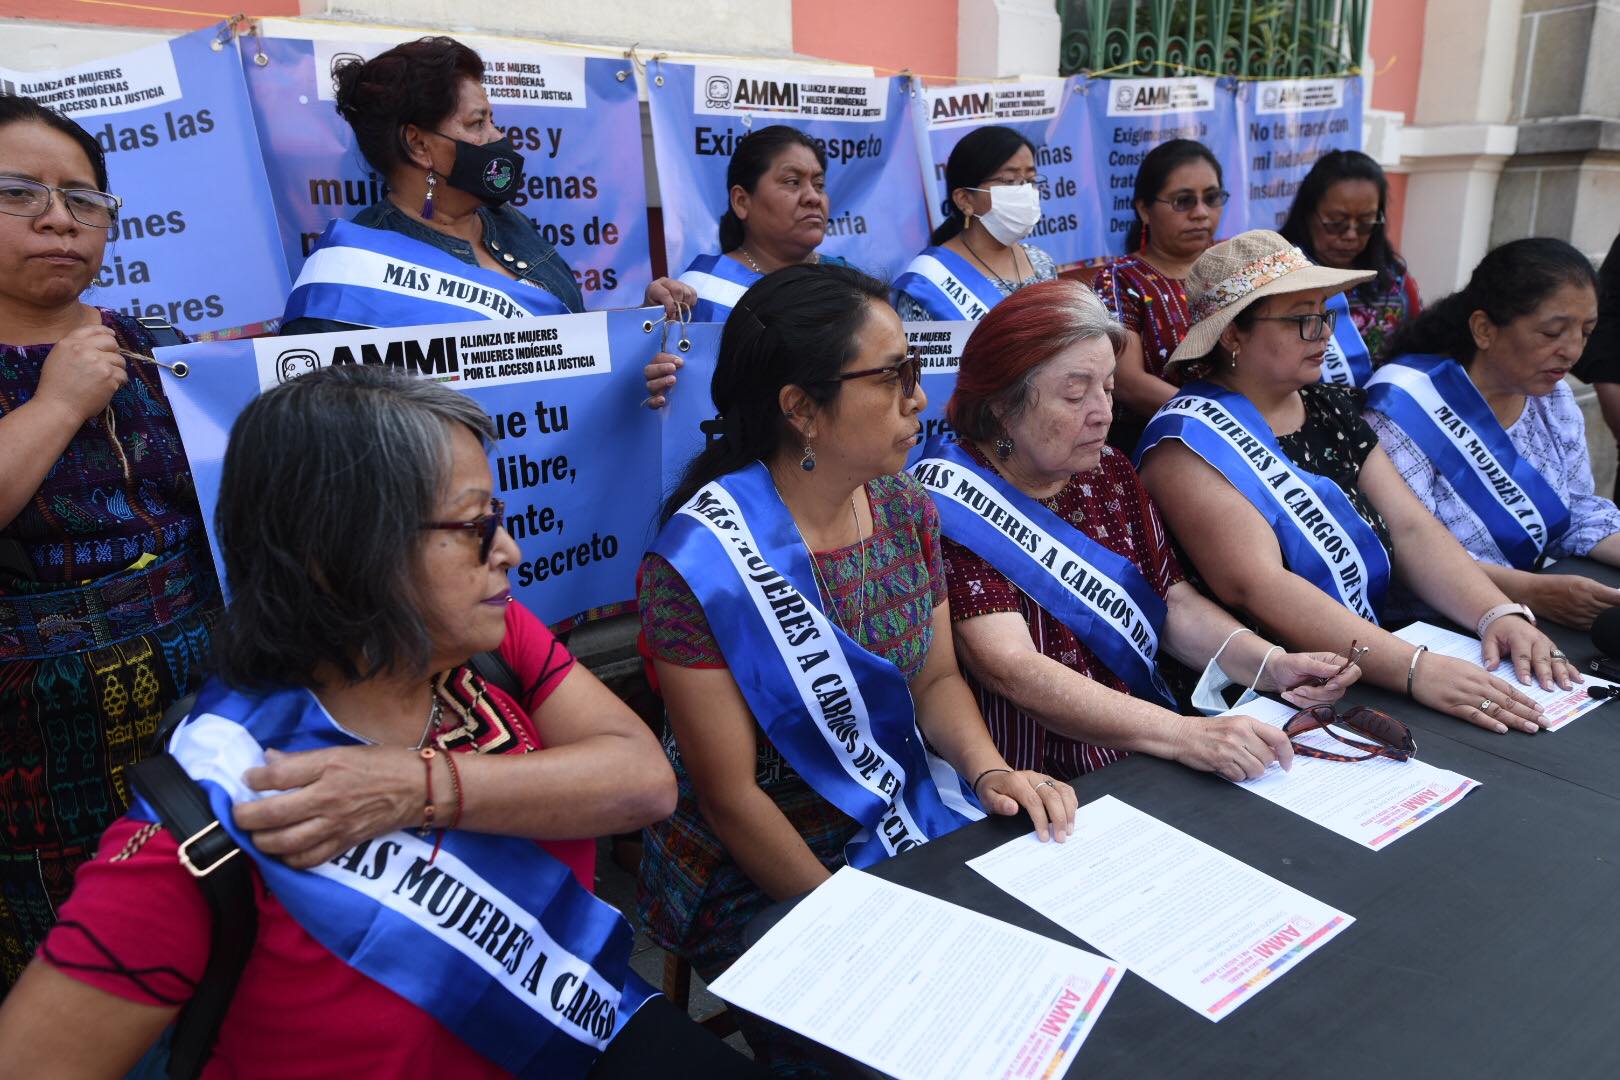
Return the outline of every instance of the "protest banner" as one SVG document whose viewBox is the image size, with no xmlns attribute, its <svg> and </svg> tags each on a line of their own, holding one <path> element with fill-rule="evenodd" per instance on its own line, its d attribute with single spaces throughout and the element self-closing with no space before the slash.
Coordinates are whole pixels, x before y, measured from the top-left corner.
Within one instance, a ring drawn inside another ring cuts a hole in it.
<svg viewBox="0 0 1620 1080">
<path fill-rule="evenodd" d="M 1042 218 L 1027 240 L 1050 254 L 1059 265 L 1090 259 L 1107 249 L 1089 111 L 1080 93 L 1084 80 L 1074 77 L 934 87 L 925 87 L 914 114 L 925 171 L 925 187 L 931 222 L 936 226 L 943 220 L 942 204 L 946 199 L 945 170 L 951 151 L 968 132 L 987 125 L 1007 126 L 1019 132 L 1035 146 L 1035 163 L 1041 182 Z"/>
<path fill-rule="evenodd" d="M 457 39 L 478 51 L 485 65 L 484 83 L 497 124 L 525 157 L 524 175 L 511 205 L 527 215 L 573 271 L 589 310 L 640 304 L 651 278 L 640 108 L 627 61 L 550 50 L 522 41 L 464 36 Z M 321 32 L 289 28 L 289 36 L 274 36 L 280 27 L 271 23 L 272 36 L 242 44 L 242 60 L 281 227 L 281 240 L 293 278 L 330 220 L 350 217 L 384 198 L 386 182 L 364 159 L 349 125 L 334 106 L 333 66 L 346 58 L 368 59 L 419 34 L 409 31 L 360 31 L 343 28 L 348 37 L 294 36 Z M 253 62 L 261 49 L 267 63 Z"/>
<path fill-rule="evenodd" d="M 1204 143 L 1229 173 L 1239 158 L 1234 80 L 1203 77 L 1165 78 L 1091 79 L 1082 84 L 1082 95 L 1089 105 L 1095 154 L 1091 163 L 1098 171 L 1106 227 L 1105 246 L 1092 254 L 1123 255 L 1126 234 L 1136 215 L 1132 201 L 1137 172 L 1143 158 L 1158 145 L 1179 137 Z M 1242 194 L 1229 174 L 1224 185 L 1236 195 L 1224 209 L 1216 238 L 1225 239 L 1246 229 Z"/>
<path fill-rule="evenodd" d="M 1233 203 L 1246 206 L 1248 228 L 1279 229 L 1285 220 L 1297 188 L 1316 160 L 1333 149 L 1361 150 L 1363 86 L 1360 77 L 1346 78 L 1279 80 L 1243 83 L 1237 96 L 1239 115 L 1237 154 L 1230 160 L 1222 159 L 1230 174 L 1228 185 L 1234 195 Z"/>
<path fill-rule="evenodd" d="M 827 160 L 827 189 L 831 206 L 821 253 L 842 257 L 860 269 L 887 279 L 900 271 L 913 254 L 925 247 L 929 232 L 915 137 L 911 126 L 912 80 L 839 74 L 811 74 L 734 66 L 673 64 L 655 61 L 648 66 L 647 93 L 661 197 L 669 272 L 677 276 L 698 255 L 718 252 L 718 221 L 728 207 L 727 167 L 737 141 L 754 128 L 781 123 L 797 128 L 822 144 Z"/>
<path fill-rule="evenodd" d="M 232 48 L 221 45 L 219 29 L 206 29 L 130 52 L 51 71 L 25 73 L 0 66 L 0 90 L 28 96 L 75 120 L 93 136 L 106 155 L 110 189 L 124 201 L 87 301 L 138 317 L 162 317 L 187 335 L 251 326 L 279 316 L 290 283 L 271 214 L 269 193 L 240 66 Z"/>
<path fill-rule="evenodd" d="M 657 334 L 643 329 L 656 312 L 630 311 L 192 344 L 158 351 L 164 362 L 184 361 L 189 369 L 183 378 L 166 369 L 162 377 L 188 455 L 211 545 L 226 437 L 235 417 L 258 393 L 319 368 L 339 364 L 383 364 L 442 381 L 476 401 L 493 418 L 498 436 L 490 455 L 495 497 L 505 500 L 506 528 L 520 548 L 521 558 L 510 574 L 512 594 L 552 625 L 591 608 L 634 599 L 636 567 L 652 533 L 659 475 L 659 427 L 639 403 L 645 395 L 642 369 L 657 349 Z M 420 468 L 420 463 L 400 462 L 399 468 Z"/>
</svg>

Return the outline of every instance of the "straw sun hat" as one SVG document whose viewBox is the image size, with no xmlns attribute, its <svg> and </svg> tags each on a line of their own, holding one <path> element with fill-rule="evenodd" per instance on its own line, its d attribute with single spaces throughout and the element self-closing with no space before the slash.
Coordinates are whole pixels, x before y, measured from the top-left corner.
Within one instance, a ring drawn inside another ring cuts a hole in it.
<svg viewBox="0 0 1620 1080">
<path fill-rule="evenodd" d="M 1202 358 L 1214 348 L 1222 332 L 1243 309 L 1268 296 L 1325 288 L 1340 292 L 1375 278 L 1375 271 L 1343 271 L 1313 264 L 1304 253 L 1275 231 L 1253 229 L 1209 248 L 1193 264 L 1184 285 L 1193 324 L 1168 361 L 1172 365 Z"/>
</svg>

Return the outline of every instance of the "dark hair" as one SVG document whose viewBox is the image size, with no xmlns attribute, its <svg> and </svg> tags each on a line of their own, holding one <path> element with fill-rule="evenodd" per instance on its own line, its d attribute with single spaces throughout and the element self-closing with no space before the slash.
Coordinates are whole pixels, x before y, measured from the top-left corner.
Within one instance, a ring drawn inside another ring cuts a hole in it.
<svg viewBox="0 0 1620 1080">
<path fill-rule="evenodd" d="M 97 140 L 74 120 L 27 97 L 8 93 L 0 93 L 0 129 L 16 123 L 31 122 L 43 124 L 67 136 L 79 145 L 89 160 L 97 187 L 101 190 L 110 192 L 109 181 L 104 152 Z"/>
<path fill-rule="evenodd" d="M 661 509 L 660 522 L 665 522 L 704 485 L 776 452 L 790 428 L 781 410 L 780 391 L 789 384 L 800 387 L 820 406 L 835 400 L 843 385 L 833 380 L 858 351 L 857 337 L 873 305 L 887 304 L 888 290 L 881 282 L 854 268 L 828 263 L 790 265 L 767 274 L 745 292 L 725 322 L 710 392 L 724 434 L 710 442 L 685 468 L 682 478 Z"/>
<path fill-rule="evenodd" d="M 726 178 L 727 208 L 719 221 L 719 244 L 722 254 L 741 247 L 745 240 L 743 224 L 730 207 L 730 190 L 739 185 L 752 195 L 756 191 L 759 181 L 785 149 L 795 146 L 803 146 L 812 152 L 823 171 L 827 169 L 827 160 L 821 144 L 796 128 L 778 124 L 752 131 L 738 140 L 728 164 Z"/>
<path fill-rule="evenodd" d="M 1333 150 L 1319 158 L 1302 181 L 1279 232 L 1314 261 L 1319 261 L 1311 243 L 1310 219 L 1315 216 L 1321 200 L 1335 183 L 1350 180 L 1362 180 L 1375 183 L 1378 193 L 1378 215 L 1384 217 L 1388 196 L 1388 182 L 1384 172 L 1374 159 L 1356 150 Z M 1397 277 L 1405 273 L 1406 266 L 1389 241 L 1385 225 L 1381 222 L 1372 229 L 1366 246 L 1353 264 L 1356 269 L 1377 271 L 1378 277 L 1371 283 L 1380 293 L 1389 290 Z"/>
<path fill-rule="evenodd" d="M 1554 238 L 1536 237 L 1507 242 L 1488 252 L 1476 267 L 1464 288 L 1425 308 L 1415 319 L 1407 321 L 1388 339 L 1381 361 L 1410 354 L 1447 356 L 1467 366 L 1475 356 L 1476 348 L 1469 320 L 1474 311 L 1482 311 L 1495 326 L 1501 327 L 1532 313 L 1557 290 L 1569 284 L 1597 286 L 1597 276 L 1588 258 L 1568 243 Z"/>
<path fill-rule="evenodd" d="M 1035 152 L 1034 143 L 1011 127 L 993 125 L 978 128 L 965 135 L 951 151 L 945 169 L 945 197 L 942 204 L 943 222 L 930 236 L 930 244 L 939 245 L 961 232 L 965 222 L 963 212 L 955 205 L 952 196 L 958 188 L 977 187 L 993 175 L 1023 147 Z"/>
<path fill-rule="evenodd" d="M 488 416 L 467 397 L 439 384 L 378 365 L 341 365 L 300 376 L 257 397 L 237 416 L 224 457 L 215 527 L 232 596 L 214 640 L 214 655 L 224 681 L 243 689 L 311 685 L 319 666 L 329 664 L 355 683 L 385 671 L 409 672 L 429 663 L 432 644 L 416 580 L 421 522 L 431 518 L 448 482 L 451 426 L 461 424 L 487 443 L 495 434 Z"/>
<path fill-rule="evenodd" d="M 402 43 L 366 61 L 352 56 L 335 62 L 332 70 L 336 108 L 353 129 L 360 149 L 368 163 L 384 177 L 410 160 L 402 131 L 407 124 L 430 130 L 438 128 L 456 109 L 462 78 L 482 82 L 485 67 L 477 52 L 447 36 L 435 36 Z"/>
<path fill-rule="evenodd" d="M 1184 139 L 1172 139 L 1154 148 L 1146 154 L 1139 166 L 1132 198 L 1133 210 L 1137 203 L 1150 203 L 1161 195 L 1170 176 L 1177 168 L 1197 160 L 1207 161 L 1215 171 L 1218 184 L 1223 183 L 1223 171 L 1218 159 L 1207 146 L 1194 140 Z M 1141 219 L 1133 214 L 1125 243 L 1125 254 L 1133 253 L 1142 247 L 1143 235 Z"/>
</svg>

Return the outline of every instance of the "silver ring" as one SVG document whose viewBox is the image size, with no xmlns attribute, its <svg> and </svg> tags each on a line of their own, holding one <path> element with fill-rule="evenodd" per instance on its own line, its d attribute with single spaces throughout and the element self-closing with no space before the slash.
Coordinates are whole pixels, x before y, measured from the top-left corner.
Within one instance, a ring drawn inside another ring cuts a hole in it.
<svg viewBox="0 0 1620 1080">
<path fill-rule="evenodd" d="M 1550 659 L 1561 661 L 1567 661 L 1568 657 L 1560 651 L 1556 649 L 1550 653 Z"/>
<path fill-rule="evenodd" d="M 1481 712 L 1487 712 L 1497 704 L 1489 699 L 1484 700 L 1478 707 Z"/>
<path fill-rule="evenodd" d="M 1046 779 L 1035 785 L 1036 790 L 1044 786 L 1050 786 L 1056 788 L 1056 782 L 1050 779 Z"/>
</svg>

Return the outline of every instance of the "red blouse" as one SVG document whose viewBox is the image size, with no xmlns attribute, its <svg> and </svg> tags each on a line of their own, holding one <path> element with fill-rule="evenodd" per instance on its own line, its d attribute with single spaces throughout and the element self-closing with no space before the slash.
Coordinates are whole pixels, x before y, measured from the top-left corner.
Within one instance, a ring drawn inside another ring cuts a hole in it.
<svg viewBox="0 0 1620 1080">
<path fill-rule="evenodd" d="M 1144 366 L 1147 372 L 1178 386 L 1182 385 L 1184 368 L 1172 371 L 1166 368 L 1169 359 L 1193 323 L 1188 307 L 1184 282 L 1168 277 L 1137 255 L 1127 255 L 1106 264 L 1098 269 L 1092 283 L 1093 290 L 1128 331 L 1136 332 L 1142 343 Z"/>
</svg>

